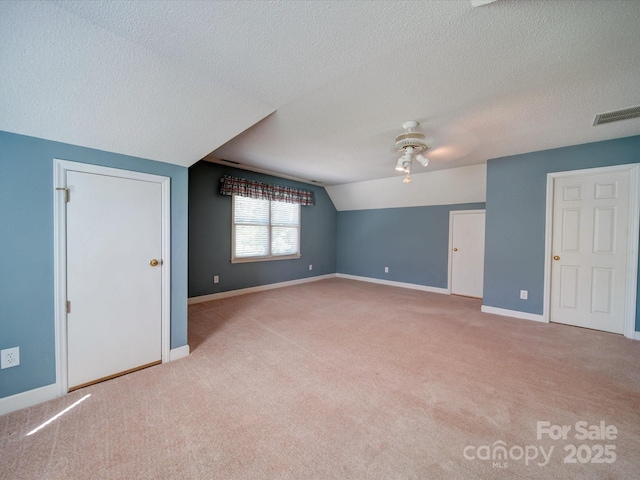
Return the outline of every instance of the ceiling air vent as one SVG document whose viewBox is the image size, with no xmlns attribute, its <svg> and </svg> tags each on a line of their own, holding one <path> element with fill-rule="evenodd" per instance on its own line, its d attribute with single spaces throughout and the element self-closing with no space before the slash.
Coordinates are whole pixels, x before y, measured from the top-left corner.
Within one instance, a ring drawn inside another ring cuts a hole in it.
<svg viewBox="0 0 640 480">
<path fill-rule="evenodd" d="M 618 121 L 640 117 L 640 106 L 637 106 L 610 112 L 596 115 L 595 120 L 593 126 L 595 126 Z"/>
</svg>

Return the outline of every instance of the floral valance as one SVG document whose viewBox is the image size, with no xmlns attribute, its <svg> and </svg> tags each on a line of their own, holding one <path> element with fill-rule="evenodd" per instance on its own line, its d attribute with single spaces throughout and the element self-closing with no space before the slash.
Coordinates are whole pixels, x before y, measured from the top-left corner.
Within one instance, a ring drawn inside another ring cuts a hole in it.
<svg viewBox="0 0 640 480">
<path fill-rule="evenodd" d="M 221 179 L 221 186 L 220 193 L 224 195 L 236 195 L 258 199 L 264 199 L 274 201 L 304 205 L 314 205 L 314 197 L 312 191 L 290 187 L 268 184 L 257 181 L 224 175 Z"/>
</svg>

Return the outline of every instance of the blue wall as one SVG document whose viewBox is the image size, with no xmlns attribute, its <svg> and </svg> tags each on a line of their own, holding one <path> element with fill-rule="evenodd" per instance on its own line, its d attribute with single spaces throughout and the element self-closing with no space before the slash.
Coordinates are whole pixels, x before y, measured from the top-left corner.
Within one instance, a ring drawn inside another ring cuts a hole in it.
<svg viewBox="0 0 640 480">
<path fill-rule="evenodd" d="M 453 210 L 485 209 L 485 203 L 471 203 L 467 204 L 429 206 L 347 211 L 338 212 L 338 244 L 337 271 L 340 273 L 441 288 L 447 288 L 448 278 L 449 212 Z M 389 266 L 389 273 L 384 273 L 384 266 Z"/>
<path fill-rule="evenodd" d="M 191 297 L 317 276 L 336 272 L 336 210 L 324 188 L 202 161 L 189 168 L 189 296 Z M 315 206 L 301 206 L 301 259 L 294 259 L 231 264 L 231 223 L 232 197 L 219 195 L 220 179 L 225 174 L 281 185 L 313 190 L 315 198 Z M 213 275 L 220 276 L 220 283 L 213 284 Z M 309 263 L 313 265 L 313 271 L 308 270 Z"/>
<path fill-rule="evenodd" d="M 487 170 L 486 233 L 485 252 L 484 305 L 536 314 L 543 314 L 546 195 L 547 173 L 633 163 L 640 163 L 640 136 L 624 138 L 488 160 Z M 528 300 L 519 300 L 520 289 L 529 290 Z M 636 330 L 640 332 L 640 316 L 636 312 Z"/>
<path fill-rule="evenodd" d="M 0 349 L 20 346 L 21 366 L 0 370 L 0 398 L 55 383 L 53 225 L 53 159 L 55 158 L 167 176 L 171 178 L 172 263 L 171 288 L 171 347 L 176 348 L 187 344 L 187 205 L 188 169 L 183 167 L 19 135 L 0 131 Z"/>
</svg>

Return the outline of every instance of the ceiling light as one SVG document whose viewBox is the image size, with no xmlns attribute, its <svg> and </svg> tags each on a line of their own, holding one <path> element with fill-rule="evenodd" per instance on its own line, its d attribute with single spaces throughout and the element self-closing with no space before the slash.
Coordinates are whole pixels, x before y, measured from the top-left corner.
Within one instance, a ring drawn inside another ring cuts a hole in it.
<svg viewBox="0 0 640 480">
<path fill-rule="evenodd" d="M 424 167 L 426 167 L 429 163 L 429 159 L 419 154 L 414 158 Z"/>
<path fill-rule="evenodd" d="M 425 139 L 425 135 L 416 131 L 419 123 L 415 121 L 408 121 L 402 124 L 406 132 L 396 137 L 395 142 L 396 151 L 403 154 L 398 161 L 396 165 L 396 170 L 405 172 L 407 174 L 403 183 L 409 183 L 412 164 L 414 158 L 423 166 L 427 167 L 429 160 L 420 154 L 430 148 Z"/>
</svg>

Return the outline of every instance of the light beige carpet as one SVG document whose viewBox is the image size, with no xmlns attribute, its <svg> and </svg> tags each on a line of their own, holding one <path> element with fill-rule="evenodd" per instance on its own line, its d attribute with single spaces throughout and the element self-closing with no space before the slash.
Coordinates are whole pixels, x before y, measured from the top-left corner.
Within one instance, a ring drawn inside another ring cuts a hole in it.
<svg viewBox="0 0 640 480">
<path fill-rule="evenodd" d="M 194 305 L 189 310 L 190 357 L 76 391 L 62 398 L 0 417 L 0 479 L 403 479 L 548 478 L 623 479 L 638 478 L 640 470 L 640 343 L 620 336 L 560 325 L 539 323 L 479 313 L 481 301 L 340 279 L 328 280 Z M 565 439 L 537 438 L 537 422 L 549 422 L 549 433 L 570 426 Z M 89 393 L 88 399 L 30 437 L 25 434 Z M 602 421 L 610 439 L 579 439 L 582 423 L 598 432 Z"/>
</svg>

